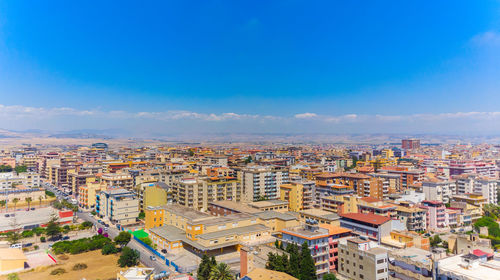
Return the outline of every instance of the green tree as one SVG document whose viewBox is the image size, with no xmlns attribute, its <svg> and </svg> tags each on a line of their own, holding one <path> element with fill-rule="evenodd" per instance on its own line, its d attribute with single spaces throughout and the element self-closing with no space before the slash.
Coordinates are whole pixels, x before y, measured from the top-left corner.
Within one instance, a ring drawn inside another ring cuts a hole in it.
<svg viewBox="0 0 500 280">
<path fill-rule="evenodd" d="M 14 203 L 14 212 L 16 210 L 16 206 L 19 201 L 19 198 L 15 198 L 11 201 Z"/>
<path fill-rule="evenodd" d="M 6 203 L 6 200 L 0 200 L 0 207 L 3 207 L 1 208 L 5 207 Z"/>
<path fill-rule="evenodd" d="M 11 166 L 7 165 L 0 165 L 0 172 L 12 172 L 12 170 L 13 170 Z"/>
<path fill-rule="evenodd" d="M 143 220 L 145 219 L 145 212 L 143 211 L 142 210 L 139 214 L 138 219 Z"/>
<path fill-rule="evenodd" d="M 7 240 L 12 246 L 12 244 L 16 244 L 22 237 L 23 236 L 16 231 L 12 231 L 7 234 Z"/>
<path fill-rule="evenodd" d="M 30 208 L 30 205 L 32 201 L 32 198 L 30 197 L 26 197 L 25 200 L 28 204 L 28 208 Z"/>
<path fill-rule="evenodd" d="M 322 278 L 322 280 L 337 280 L 336 276 L 334 275 L 336 274 L 328 273 L 326 274 L 324 274 Z"/>
<path fill-rule="evenodd" d="M 143 238 L 138 238 L 146 244 L 146 245 L 151 246 L 152 246 L 152 240 L 150 238 L 146 237 L 141 237 Z"/>
<path fill-rule="evenodd" d="M 21 166 L 16 166 L 14 169 L 17 174 L 25 172 L 27 172 L 27 167 L 23 165 L 19 165 Z"/>
<path fill-rule="evenodd" d="M 208 280 L 209 278 L 210 273 L 214 265 L 213 264 L 211 261 L 211 260 L 205 253 L 202 257 L 201 262 L 198 268 L 197 275 L 197 279 L 200 280 Z"/>
<path fill-rule="evenodd" d="M 249 156 L 245 159 L 245 163 L 247 164 L 252 162 L 253 160 L 251 156 Z"/>
<path fill-rule="evenodd" d="M 311 255 L 310 249 L 308 248 L 308 244 L 309 243 L 305 242 L 302 244 L 300 258 L 300 270 L 299 279 L 302 280 L 316 280 L 316 269 L 314 261 Z"/>
<path fill-rule="evenodd" d="M 131 234 L 129 232 L 125 231 L 121 231 L 114 239 L 115 243 L 121 247 L 125 246 L 126 245 L 130 242 L 131 238 Z"/>
<path fill-rule="evenodd" d="M 442 241 L 442 240 L 439 235 L 434 235 L 434 236 L 430 238 L 430 243 L 431 247 L 437 247 Z"/>
<path fill-rule="evenodd" d="M 60 235 L 61 231 L 61 229 L 58 223 L 57 222 L 58 218 L 54 215 L 53 215 L 50 220 L 46 227 L 45 231 L 46 235 L 53 239 L 55 237 Z"/>
<path fill-rule="evenodd" d="M 38 198 L 39 202 L 40 209 L 42 205 L 43 196 L 39 196 Z"/>
<path fill-rule="evenodd" d="M 299 278 L 300 274 L 300 257 L 297 245 L 292 243 L 292 244 L 287 245 L 286 250 L 290 255 L 289 260 L 289 270 L 288 274 L 289 274 L 297 278 Z"/>
<path fill-rule="evenodd" d="M 223 263 L 220 263 L 215 266 L 214 266 L 210 272 L 210 274 L 208 280 L 232 280 L 235 278 L 234 277 L 231 273 L 227 264 Z"/>
<path fill-rule="evenodd" d="M 124 247 L 121 254 L 120 258 L 118 260 L 118 265 L 121 267 L 129 267 L 137 265 L 139 260 L 140 254 L 137 250 L 134 250 L 128 247 Z"/>
</svg>

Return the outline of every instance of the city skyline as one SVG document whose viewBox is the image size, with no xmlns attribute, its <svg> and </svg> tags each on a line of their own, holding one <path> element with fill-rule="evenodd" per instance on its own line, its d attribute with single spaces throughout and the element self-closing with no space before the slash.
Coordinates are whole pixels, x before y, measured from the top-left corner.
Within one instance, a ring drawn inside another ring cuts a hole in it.
<svg viewBox="0 0 500 280">
<path fill-rule="evenodd" d="M 244 133 L 373 133 L 500 134 L 498 102 L 500 49 L 500 9 L 498 1 L 482 2 L 472 6 L 465 1 L 457 1 L 452 5 L 431 3 L 408 4 L 395 1 L 386 5 L 324 2 L 276 1 L 259 6 L 227 1 L 210 1 L 202 3 L 158 3 L 136 6 L 130 2 L 77 4 L 58 2 L 43 4 L 30 3 L 33 7 L 26 9 L 27 2 L 0 3 L 0 115 L 5 121 L 0 128 L 12 130 L 37 129 L 55 131 L 91 129 L 133 131 L 137 136 L 153 130 L 158 134 L 193 133 Z"/>
</svg>

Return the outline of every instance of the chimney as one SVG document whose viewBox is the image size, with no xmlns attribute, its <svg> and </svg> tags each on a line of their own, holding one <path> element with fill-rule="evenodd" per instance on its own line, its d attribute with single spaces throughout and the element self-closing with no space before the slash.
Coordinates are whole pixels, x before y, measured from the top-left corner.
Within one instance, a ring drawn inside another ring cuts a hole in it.
<svg viewBox="0 0 500 280">
<path fill-rule="evenodd" d="M 248 259 L 249 247 L 244 247 L 243 245 L 240 250 L 240 277 L 244 277 L 247 273 L 248 275 Z"/>
</svg>

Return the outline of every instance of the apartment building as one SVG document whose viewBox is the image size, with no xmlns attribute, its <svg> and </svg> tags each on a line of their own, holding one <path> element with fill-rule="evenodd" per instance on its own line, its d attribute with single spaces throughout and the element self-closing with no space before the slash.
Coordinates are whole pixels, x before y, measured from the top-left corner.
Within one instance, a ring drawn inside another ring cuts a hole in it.
<svg viewBox="0 0 500 280">
<path fill-rule="evenodd" d="M 165 184 L 161 182 L 157 182 L 153 183 L 143 183 L 138 186 L 139 197 L 140 203 L 140 210 L 142 211 L 149 206 L 160 206 L 173 203 L 173 195 L 170 187 Z"/>
<path fill-rule="evenodd" d="M 95 182 L 88 182 L 88 183 L 78 188 L 78 195 L 77 200 L 80 208 L 87 210 L 91 210 L 95 208 L 96 204 L 96 194 L 97 194 L 107 188 L 107 186 L 101 183 Z"/>
<path fill-rule="evenodd" d="M 373 214 L 351 213 L 344 213 L 339 215 L 341 218 L 340 222 L 340 226 L 349 229 L 354 233 L 367 237 L 378 242 L 380 242 L 383 237 L 390 235 L 391 229 L 391 218 L 383 216 Z"/>
<path fill-rule="evenodd" d="M 406 229 L 412 231 L 422 231 L 426 230 L 426 216 L 427 210 L 417 207 L 410 207 L 399 205 L 396 209 L 396 213 L 397 219 L 406 225 Z"/>
<path fill-rule="evenodd" d="M 336 226 L 340 226 L 340 218 L 338 214 L 323 210 L 314 208 L 315 209 L 309 209 L 303 210 L 299 212 L 299 217 L 302 222 L 307 222 L 308 220 L 317 222 L 320 225 L 324 224 L 328 224 Z"/>
<path fill-rule="evenodd" d="M 441 201 L 445 203 L 449 202 L 454 194 L 456 194 L 456 185 L 454 181 L 441 180 L 437 179 L 435 180 L 427 180 L 422 183 L 422 189 L 425 195 L 425 199 L 429 201 Z"/>
<path fill-rule="evenodd" d="M 339 214 L 340 213 L 358 213 L 358 208 L 357 206 L 359 198 L 357 196 L 339 195 L 334 196 L 327 196 L 321 198 L 321 209 L 335 213 Z"/>
<path fill-rule="evenodd" d="M 421 208 L 427 210 L 426 217 L 426 221 L 427 229 L 435 231 L 446 229 L 449 227 L 448 220 L 446 216 L 446 208 L 443 202 L 439 201 L 429 201 L 427 200 L 422 202 Z"/>
<path fill-rule="evenodd" d="M 359 199 L 358 200 L 357 205 L 358 209 L 357 213 L 369 213 L 389 217 L 392 219 L 396 218 L 397 214 L 396 210 L 397 206 L 372 197 L 364 197 Z"/>
<path fill-rule="evenodd" d="M 314 199 L 315 181 L 306 181 L 296 182 L 292 181 L 291 183 L 287 184 L 282 184 L 280 187 L 280 199 L 288 202 L 290 211 L 295 211 L 295 212 L 306 209 L 310 209 L 314 207 Z"/>
<path fill-rule="evenodd" d="M 100 192 L 96 194 L 96 211 L 99 217 L 108 219 L 113 222 L 119 223 L 121 225 L 126 225 L 136 223 L 139 213 L 139 202 L 134 193 L 123 189 L 108 189 Z"/>
<path fill-rule="evenodd" d="M 388 261 L 388 250 L 378 247 L 377 243 L 362 237 L 355 237 L 357 238 L 345 239 L 341 239 L 339 242 L 339 266 L 338 273 L 348 279 L 373 280 L 389 280 Z"/>
<path fill-rule="evenodd" d="M 420 147 L 420 140 L 418 139 L 403 139 L 401 145 L 402 149 L 406 150 L 419 149 Z"/>
<path fill-rule="evenodd" d="M 238 175 L 241 182 L 244 196 L 242 200 L 249 201 L 255 201 L 262 197 L 269 199 L 276 199 L 280 197 L 279 189 L 281 185 L 289 183 L 289 173 L 286 168 L 266 166 L 267 167 L 259 166 L 253 166 L 251 167 L 246 167 L 239 171 Z"/>
<path fill-rule="evenodd" d="M 97 175 L 98 181 L 104 184 L 108 187 L 116 187 L 124 189 L 132 190 L 134 186 L 133 180 L 132 176 L 128 173 L 103 173 Z"/>
<path fill-rule="evenodd" d="M 41 183 L 39 174 L 34 172 L 23 172 L 18 174 L 15 172 L 5 172 L 0 174 L 0 190 L 5 190 L 20 185 L 29 188 L 39 188 Z"/>
<path fill-rule="evenodd" d="M 328 230 L 329 259 L 329 271 L 332 273 L 338 271 L 338 245 L 340 239 L 350 237 L 352 234 L 351 230 L 337 226 L 334 226 L 330 224 L 321 224 L 320 227 Z"/>
<path fill-rule="evenodd" d="M 318 279 L 321 279 L 323 275 L 328 273 L 330 271 L 329 242 L 329 230 L 325 228 L 319 227 L 317 222 L 315 221 L 308 220 L 305 225 L 292 228 L 288 228 L 281 231 L 282 235 L 281 241 L 285 248 L 291 244 L 295 244 L 300 247 L 306 241 L 311 253 L 311 255 L 315 263 L 316 269 L 316 274 Z"/>
<path fill-rule="evenodd" d="M 411 247 L 411 248 L 402 249 L 389 251 L 389 274 L 391 279 L 425 280 L 433 280 L 433 263 L 432 254 L 429 250 L 425 250 Z"/>
<path fill-rule="evenodd" d="M 242 190 L 240 182 L 237 178 L 231 177 L 185 177 L 172 183 L 172 191 L 174 199 L 178 204 L 198 210 L 207 211 L 209 202 L 228 200 L 237 201 L 241 201 L 242 197 Z"/>
</svg>

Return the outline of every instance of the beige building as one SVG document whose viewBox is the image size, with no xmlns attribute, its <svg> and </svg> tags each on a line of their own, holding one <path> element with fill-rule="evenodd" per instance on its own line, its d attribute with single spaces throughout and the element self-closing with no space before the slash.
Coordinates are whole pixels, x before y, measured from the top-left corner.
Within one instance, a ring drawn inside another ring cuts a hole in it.
<svg viewBox="0 0 500 280">
<path fill-rule="evenodd" d="M 215 255 L 239 250 L 241 245 L 250 246 L 262 244 L 270 244 L 276 240 L 272 237 L 270 228 L 261 223 L 258 217 L 250 214 L 240 213 L 217 217 L 182 206 L 176 205 L 168 205 L 161 207 L 148 207 L 145 212 L 146 214 L 146 228 L 151 234 L 151 238 L 154 244 L 160 249 L 172 250 L 180 247 L 184 247 L 198 254 L 206 254 Z"/>
<path fill-rule="evenodd" d="M 117 280 L 153 280 L 155 275 L 154 272 L 154 268 L 135 267 L 131 267 L 124 271 L 121 271 L 117 273 Z"/>
<path fill-rule="evenodd" d="M 24 270 L 27 259 L 22 250 L 21 249 L 7 248 L 0 248 L 0 274 L 6 274 L 20 271 Z"/>
<path fill-rule="evenodd" d="M 144 183 L 139 186 L 138 191 L 139 191 L 140 209 L 142 211 L 149 206 L 154 206 L 152 207 L 166 205 L 167 203 L 171 203 L 173 199 L 172 192 L 168 186 L 163 183 L 160 182 L 156 183 Z"/>
<path fill-rule="evenodd" d="M 21 185 L 28 188 L 39 188 L 41 183 L 39 174 L 34 172 L 23 172 L 18 174 L 15 172 L 6 172 L 4 173 L 0 173 L 0 190 L 4 189 L 8 189 L 13 187 L 17 185 Z"/>
<path fill-rule="evenodd" d="M 289 173 L 287 169 L 283 168 L 255 166 L 250 167 L 246 167 L 237 173 L 242 185 L 245 201 L 256 201 L 263 197 L 267 199 L 276 199 L 280 196 L 279 191 L 281 185 L 289 183 Z"/>
<path fill-rule="evenodd" d="M 388 251 L 378 246 L 376 242 L 371 241 L 357 237 L 358 238 L 342 239 L 339 241 L 338 252 L 339 259 L 338 260 L 338 273 L 349 279 L 372 280 L 385 280 L 389 279 L 388 266 Z"/>
<path fill-rule="evenodd" d="M 239 180 L 233 177 L 185 177 L 180 180 L 173 183 L 172 186 L 173 198 L 178 204 L 198 210 L 202 210 L 204 211 L 208 210 L 208 206 L 209 202 L 227 200 L 240 201 L 242 196 L 242 189 Z"/>
<path fill-rule="evenodd" d="M 139 201 L 132 192 L 122 189 L 109 189 L 96 194 L 96 211 L 101 218 L 106 218 L 113 222 L 116 222 L 122 225 L 132 224 L 136 222 L 139 214 Z"/>
<path fill-rule="evenodd" d="M 104 184 L 108 187 L 117 187 L 127 189 L 131 189 L 134 187 L 133 180 L 132 176 L 130 174 L 126 173 L 104 173 L 97 176 L 98 177 L 98 181 Z"/>
<path fill-rule="evenodd" d="M 89 210 L 94 208 L 96 205 L 96 194 L 106 189 L 107 187 L 106 185 L 98 182 L 88 182 L 88 183 L 84 185 L 79 187 L 78 192 L 78 203 L 81 208 Z"/>
</svg>

